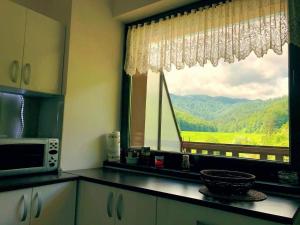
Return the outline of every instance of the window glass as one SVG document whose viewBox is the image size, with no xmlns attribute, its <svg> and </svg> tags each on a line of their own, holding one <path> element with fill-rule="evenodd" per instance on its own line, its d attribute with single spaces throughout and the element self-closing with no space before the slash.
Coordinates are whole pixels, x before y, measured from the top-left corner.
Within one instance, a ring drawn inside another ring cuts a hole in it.
<svg viewBox="0 0 300 225">
<path fill-rule="evenodd" d="M 147 75 L 147 96 L 146 100 L 145 131 L 145 146 L 148 146 L 152 148 L 150 149 L 157 149 L 158 147 L 158 140 L 159 118 L 159 90 L 160 74 L 149 71 Z"/>
<path fill-rule="evenodd" d="M 164 71 L 160 73 L 149 72 L 142 80 L 140 76 L 133 76 L 133 82 L 131 108 L 131 146 L 148 146 L 155 150 L 179 152 L 226 157 L 232 157 L 285 162 L 289 162 L 289 133 L 288 88 L 288 45 L 284 45 L 283 55 L 277 55 L 271 50 L 262 58 L 258 58 L 253 53 L 244 60 L 229 64 L 221 61 L 216 68 L 209 63 L 203 67 L 199 66 L 178 70 L 173 66 L 171 71 Z"/>
<path fill-rule="evenodd" d="M 202 67 L 198 66 L 177 70 L 173 67 L 170 72 L 164 71 L 167 85 L 169 90 L 177 121 L 181 131 L 181 136 L 188 152 L 192 153 L 242 157 L 256 159 L 288 161 L 289 133 L 288 88 L 288 45 L 286 44 L 282 55 L 277 55 L 270 50 L 263 58 L 258 58 L 253 53 L 244 60 L 230 64 L 222 62 L 215 68 L 209 63 Z M 239 150 L 229 145 L 240 146 Z M 248 148 L 242 146 L 254 146 Z"/>
<path fill-rule="evenodd" d="M 164 85 L 162 89 L 162 107 L 161 134 L 161 150 L 166 151 L 174 151 L 179 152 L 181 151 L 180 134 L 178 130 L 177 130 L 175 118 L 174 118 L 172 110 L 171 100 L 168 96 L 166 86 Z"/>
</svg>

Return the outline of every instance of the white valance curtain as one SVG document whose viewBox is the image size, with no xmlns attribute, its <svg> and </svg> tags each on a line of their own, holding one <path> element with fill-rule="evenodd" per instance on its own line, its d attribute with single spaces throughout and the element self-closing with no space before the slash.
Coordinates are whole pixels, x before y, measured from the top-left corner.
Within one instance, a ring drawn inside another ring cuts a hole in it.
<svg viewBox="0 0 300 225">
<path fill-rule="evenodd" d="M 145 74 L 150 69 L 155 72 L 163 70 L 170 71 L 172 63 L 178 69 L 183 69 L 186 65 L 190 67 L 198 64 L 202 66 L 209 62 L 216 66 L 221 59 L 229 63 L 246 58 L 252 51 L 260 58 L 271 49 L 278 54 L 282 54 L 282 46 L 289 41 L 288 6 L 288 0 L 232 0 L 227 2 L 196 10 L 189 13 L 181 14 L 176 15 L 162 19 L 158 22 L 130 27 L 128 31 L 125 70 L 128 75 Z M 300 0 L 290 0 L 297 3 Z"/>
</svg>

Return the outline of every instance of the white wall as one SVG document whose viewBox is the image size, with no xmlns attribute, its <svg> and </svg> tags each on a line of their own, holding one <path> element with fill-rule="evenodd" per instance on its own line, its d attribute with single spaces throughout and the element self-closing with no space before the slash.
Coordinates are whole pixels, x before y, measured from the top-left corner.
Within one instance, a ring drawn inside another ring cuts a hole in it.
<svg viewBox="0 0 300 225">
<path fill-rule="evenodd" d="M 110 0 L 73 0 L 70 33 L 69 57 L 64 119 L 62 149 L 62 169 L 67 170 L 100 167 L 105 157 L 105 148 L 103 135 L 114 130 L 119 130 L 121 79 L 123 28 L 120 22 L 113 19 L 110 4 Z"/>
<path fill-rule="evenodd" d="M 132 11 L 149 5 L 159 1 L 161 0 L 112 0 L 112 8 L 113 14 L 114 16 L 118 16 Z"/>
</svg>

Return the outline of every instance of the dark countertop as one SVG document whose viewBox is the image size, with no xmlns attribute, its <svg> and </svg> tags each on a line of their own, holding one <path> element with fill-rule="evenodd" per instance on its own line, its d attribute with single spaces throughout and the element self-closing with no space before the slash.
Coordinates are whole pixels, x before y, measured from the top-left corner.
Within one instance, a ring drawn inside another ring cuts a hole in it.
<svg viewBox="0 0 300 225">
<path fill-rule="evenodd" d="M 57 173 L 47 174 L 40 174 L 11 177 L 4 177 L 0 178 L 0 192 L 8 191 L 68 181 L 77 180 L 84 180 L 101 184 L 138 192 L 189 203 L 236 213 L 281 223 L 288 224 L 293 224 L 296 215 L 300 207 L 300 199 L 295 197 L 290 197 L 268 194 L 268 199 L 264 201 L 251 203 L 247 202 L 224 202 L 206 197 L 200 193 L 198 191 L 201 184 L 190 181 L 186 181 L 146 174 L 139 173 L 131 171 L 123 171 L 119 169 L 105 168 L 99 169 L 91 169 Z"/>
<path fill-rule="evenodd" d="M 180 201 L 227 211 L 241 214 L 249 216 L 286 224 L 293 224 L 295 218 L 300 206 L 300 198 L 278 196 L 273 194 L 268 194 L 267 200 L 259 202 L 223 202 L 211 198 L 207 198 L 198 191 L 201 184 L 188 181 L 184 181 L 152 175 L 114 169 L 108 168 L 102 168 L 100 169 L 94 169 L 71 171 L 69 172 L 78 176 L 83 180 L 116 187 L 152 195 Z"/>
<path fill-rule="evenodd" d="M 50 184 L 68 181 L 74 180 L 78 180 L 78 176 L 68 173 L 60 172 L 62 173 L 58 173 L 40 174 L 28 175 L 9 177 L 1 177 L 0 180 L 0 192 L 9 191 L 13 190 L 26 188 L 33 187 Z"/>
</svg>

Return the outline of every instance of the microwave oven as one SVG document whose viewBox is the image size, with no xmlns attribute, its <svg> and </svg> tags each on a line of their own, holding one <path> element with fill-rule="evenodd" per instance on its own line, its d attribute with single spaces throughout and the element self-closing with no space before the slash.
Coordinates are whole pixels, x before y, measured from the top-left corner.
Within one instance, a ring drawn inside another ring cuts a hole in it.
<svg viewBox="0 0 300 225">
<path fill-rule="evenodd" d="M 26 138 L 24 139 L 0 139 L 0 176 L 19 175 L 24 174 L 45 172 L 56 171 L 58 168 L 59 162 L 59 139 L 36 139 L 38 138 L 30 139 Z"/>
</svg>

